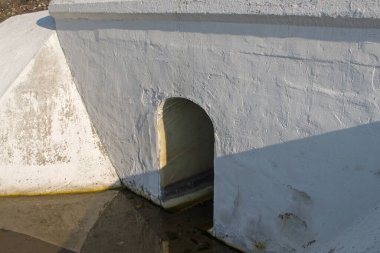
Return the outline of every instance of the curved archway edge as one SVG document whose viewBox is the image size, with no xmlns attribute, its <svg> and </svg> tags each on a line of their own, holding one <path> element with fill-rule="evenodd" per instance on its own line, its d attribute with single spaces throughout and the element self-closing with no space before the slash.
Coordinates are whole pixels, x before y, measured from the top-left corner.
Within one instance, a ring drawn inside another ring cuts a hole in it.
<svg viewBox="0 0 380 253">
<path fill-rule="evenodd" d="M 213 122 L 204 109 L 192 101 L 188 99 L 180 97 L 173 97 L 165 100 L 160 106 L 158 110 L 158 125 L 157 129 L 158 133 L 160 174 L 161 202 L 164 207 L 169 208 L 185 206 L 201 201 L 207 198 L 211 198 L 213 193 L 214 171 L 214 129 Z"/>
</svg>

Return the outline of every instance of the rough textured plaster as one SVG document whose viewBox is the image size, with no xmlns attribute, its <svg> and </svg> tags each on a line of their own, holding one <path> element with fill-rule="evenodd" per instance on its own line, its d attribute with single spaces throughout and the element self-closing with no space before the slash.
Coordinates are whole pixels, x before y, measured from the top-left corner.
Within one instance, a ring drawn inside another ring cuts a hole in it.
<svg viewBox="0 0 380 253">
<path fill-rule="evenodd" d="M 57 19 L 57 27 L 60 40 L 92 120 L 119 174 L 125 183 L 141 194 L 159 203 L 159 164 L 156 127 L 158 106 L 168 97 L 186 97 L 204 108 L 212 120 L 215 128 L 215 183 L 214 232 L 216 236 L 234 246 L 253 253 L 264 247 L 266 252 L 319 252 L 318 249 L 332 249 L 343 243 L 349 244 L 357 234 L 354 229 L 364 229 L 367 219 L 379 219 L 378 212 L 371 212 L 380 201 L 379 167 L 380 159 L 377 153 L 380 148 L 379 71 L 380 34 L 378 29 L 373 29 L 210 22 L 127 20 L 106 20 L 107 15 L 100 15 L 97 20 Z M 345 252 L 367 251 L 375 253 L 380 240 L 372 237 L 353 249 L 346 248 Z M 375 225 L 364 233 L 375 235 L 378 229 Z"/>
<path fill-rule="evenodd" d="M 57 35 L 54 31 L 23 71 L 0 98 L 0 195 L 22 195 L 56 193 L 100 190 L 120 186 L 119 180 L 91 124 L 84 106 L 72 80 L 70 72 L 58 41 Z"/>
</svg>

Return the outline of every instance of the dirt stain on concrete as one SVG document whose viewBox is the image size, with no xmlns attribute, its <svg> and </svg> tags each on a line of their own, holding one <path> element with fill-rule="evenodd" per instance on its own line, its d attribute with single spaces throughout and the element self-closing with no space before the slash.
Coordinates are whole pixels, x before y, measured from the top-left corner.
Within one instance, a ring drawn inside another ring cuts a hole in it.
<svg viewBox="0 0 380 253">
<path fill-rule="evenodd" d="M 45 45 L 36 57 L 28 78 L 28 82 L 22 83 L 15 89 L 14 96 L 17 108 L 23 108 L 22 113 L 22 117 L 16 126 L 17 132 L 18 147 L 22 148 L 23 159 L 27 165 L 44 165 L 53 164 L 57 162 L 68 162 L 69 158 L 66 152 L 67 148 L 67 143 L 53 143 L 52 132 L 56 111 L 63 111 L 62 115 L 73 115 L 73 108 L 64 105 L 60 108 L 59 102 L 59 97 L 66 94 L 69 87 L 65 87 L 59 79 L 57 73 L 62 70 L 54 56 L 53 48 Z M 49 66 L 49 72 L 45 71 L 46 66 Z M 64 117 L 60 117 L 61 122 Z"/>
</svg>

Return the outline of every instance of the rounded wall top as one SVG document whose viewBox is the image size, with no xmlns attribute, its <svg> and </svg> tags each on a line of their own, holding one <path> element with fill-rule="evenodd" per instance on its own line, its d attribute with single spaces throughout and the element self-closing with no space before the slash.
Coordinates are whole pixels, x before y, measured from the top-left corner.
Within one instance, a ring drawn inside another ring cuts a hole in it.
<svg viewBox="0 0 380 253">
<path fill-rule="evenodd" d="M 312 0 L 308 1 L 296 0 L 289 0 L 285 1 L 281 0 L 211 0 L 213 1 L 203 0 L 121 0 L 117 1 L 113 0 L 53 0 L 49 9 L 51 13 L 67 12 L 70 13 L 114 13 L 147 14 L 223 14 L 261 15 L 300 16 L 325 17 L 339 17 L 362 18 L 380 18 L 380 2 L 377 0 L 365 0 L 361 1 L 343 0 L 326 1 L 322 0 Z"/>
<path fill-rule="evenodd" d="M 171 17 L 177 19 L 205 20 L 206 19 L 214 21 L 235 21 L 264 20 L 264 22 L 273 22 L 270 20 L 280 19 L 282 23 L 299 23 L 299 20 L 312 19 L 312 23 L 318 24 L 321 20 L 330 20 L 326 22 L 334 23 L 336 19 L 345 21 L 340 21 L 341 25 L 350 26 L 359 20 L 365 20 L 366 26 L 370 23 L 379 23 L 380 17 L 380 1 L 376 0 L 365 0 L 361 1 L 343 0 L 326 1 L 320 0 L 232 0 L 127 0 L 53 0 L 49 6 L 49 10 L 52 16 L 56 18 L 122 19 L 130 17 L 136 18 L 137 17 L 144 19 L 154 17 L 166 18 Z"/>
</svg>

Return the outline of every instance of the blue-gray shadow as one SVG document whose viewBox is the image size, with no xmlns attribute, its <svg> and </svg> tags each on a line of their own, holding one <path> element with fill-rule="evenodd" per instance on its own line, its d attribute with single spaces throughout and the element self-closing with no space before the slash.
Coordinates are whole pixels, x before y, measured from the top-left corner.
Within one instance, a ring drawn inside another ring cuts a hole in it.
<svg viewBox="0 0 380 253">
<path fill-rule="evenodd" d="M 314 240 L 317 242 L 336 237 L 346 229 L 352 222 L 371 210 L 380 200 L 380 121 L 367 124 L 291 141 L 246 151 L 216 158 L 215 169 L 215 209 L 222 207 L 224 211 L 223 217 L 231 217 L 231 229 L 243 229 L 245 235 L 257 235 L 265 235 L 269 236 L 273 233 L 282 233 L 293 241 L 305 240 L 297 246 L 301 247 Z M 284 229 L 284 218 L 295 217 L 302 225 L 298 234 L 295 228 Z M 265 223 L 260 225 L 260 219 L 273 221 L 278 223 L 278 231 L 268 231 Z M 268 210 L 257 214 L 259 210 Z M 225 206 L 231 207 L 227 212 Z M 258 221 L 255 217 L 261 217 Z"/>
<path fill-rule="evenodd" d="M 264 17 L 258 17 L 252 20 L 243 20 L 238 22 L 228 19 L 217 21 L 219 19 L 204 20 L 200 17 L 179 17 L 146 15 L 141 17 L 137 15 L 133 16 L 120 16 L 119 19 L 101 20 L 97 19 L 93 20 L 84 18 L 80 19 L 60 20 L 58 24 L 58 30 L 70 31 L 89 30 L 115 29 L 126 30 L 145 30 L 172 32 L 210 34 L 219 34 L 278 38 L 300 38 L 325 41 L 338 41 L 359 42 L 363 41 L 380 42 L 379 27 L 380 29 L 380 21 L 371 20 L 369 21 L 358 21 L 354 19 L 332 19 L 331 22 L 322 22 L 320 18 L 300 18 L 294 19 L 288 18 L 286 20 Z"/>
<path fill-rule="evenodd" d="M 46 16 L 46 17 L 40 19 L 35 23 L 39 26 L 50 30 L 55 30 L 56 28 L 56 24 L 54 18 L 50 16 Z"/>
</svg>

